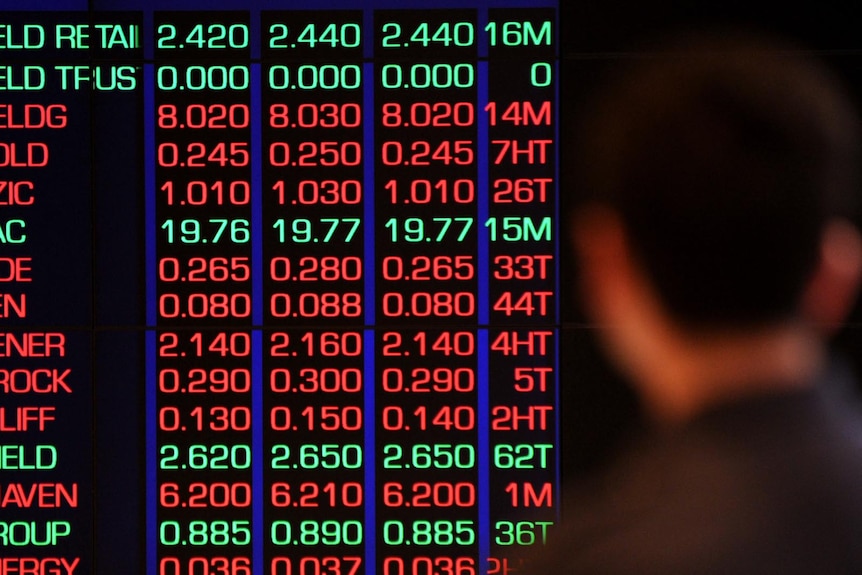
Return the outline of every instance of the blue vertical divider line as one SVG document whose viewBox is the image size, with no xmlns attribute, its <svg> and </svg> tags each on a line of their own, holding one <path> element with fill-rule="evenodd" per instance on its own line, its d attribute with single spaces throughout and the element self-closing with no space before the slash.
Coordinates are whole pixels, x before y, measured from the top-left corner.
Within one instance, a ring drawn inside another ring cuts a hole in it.
<svg viewBox="0 0 862 575">
<path fill-rule="evenodd" d="M 249 96 L 249 107 L 251 114 L 250 156 L 251 166 L 251 291 L 252 322 L 251 343 L 251 376 L 252 386 L 251 409 L 253 423 L 251 442 L 253 507 L 252 512 L 252 572 L 256 575 L 264 575 L 263 544 L 265 536 L 263 517 L 263 506 L 267 496 L 264 490 L 263 471 L 266 458 L 263 447 L 263 427 L 265 419 L 263 411 L 263 309 L 263 204 L 261 145 L 261 82 L 260 75 L 261 63 L 249 63 L 251 70 L 251 92 Z M 256 29 L 257 12 L 250 20 L 251 29 Z"/>
<path fill-rule="evenodd" d="M 490 534 L 491 528 L 490 505 L 490 470 L 489 413 L 489 374 L 488 355 L 489 330 L 485 328 L 479 328 L 477 336 L 477 342 L 479 359 L 477 372 L 479 383 L 477 408 L 478 414 L 478 498 L 479 531 L 478 535 L 479 573 L 485 573 L 490 555 Z"/>
<path fill-rule="evenodd" d="M 253 498 L 252 521 L 253 544 L 252 555 L 253 571 L 254 575 L 264 575 L 264 543 L 265 539 L 264 518 L 264 507 L 265 499 L 263 471 L 265 466 L 265 456 L 263 446 L 263 387 L 262 383 L 263 345 L 263 335 L 261 329 L 253 329 L 252 334 L 252 358 L 251 373 L 253 385 L 252 390 L 253 437 L 252 442 L 252 488 Z"/>
<path fill-rule="evenodd" d="M 252 262 L 252 364 L 251 368 L 252 382 L 252 410 L 253 418 L 252 441 L 252 490 L 253 494 L 252 527 L 253 538 L 252 561 L 254 575 L 264 575 L 264 512 L 265 496 L 263 472 L 265 459 L 263 436 L 264 417 L 263 394 L 263 340 L 262 336 L 263 312 L 263 254 L 261 122 L 252 121 L 250 136 L 251 176 L 251 240 Z M 261 63 L 250 63 L 250 118 L 261 118 Z M 255 27 L 257 12 L 251 19 L 251 27 Z"/>
<path fill-rule="evenodd" d="M 262 199 L 262 178 L 261 131 L 260 122 L 251 122 L 250 142 L 251 170 L 251 233 L 252 279 L 252 321 L 254 327 L 259 328 L 263 323 L 264 296 L 263 291 L 263 232 Z M 252 118 L 261 118 L 261 64 L 253 63 L 251 67 L 250 113 Z"/>
<path fill-rule="evenodd" d="M 376 462 L 375 427 L 376 423 L 375 394 L 376 385 L 375 368 L 375 331 L 373 327 L 376 320 L 375 295 L 375 211 L 374 166 L 375 162 L 374 105 L 374 67 L 371 61 L 374 53 L 374 12 L 367 6 L 363 13 L 363 29 L 373 33 L 365 35 L 363 49 L 364 61 L 362 71 L 363 93 L 362 111 L 364 163 L 363 168 L 363 221 L 364 303 L 365 325 L 363 347 L 364 443 L 363 447 L 365 510 L 364 523 L 365 575 L 376 575 Z"/>
<path fill-rule="evenodd" d="M 145 332 L 145 375 L 146 397 L 145 401 L 146 425 L 146 523 L 146 575 L 156 575 L 157 571 L 157 489 L 156 427 L 157 417 L 156 394 L 156 371 L 157 335 L 155 330 L 150 329 Z"/>
<path fill-rule="evenodd" d="M 146 575 L 155 575 L 157 570 L 157 532 L 156 423 L 157 419 L 156 394 L 156 363 L 157 355 L 156 342 L 157 334 L 153 329 L 156 325 L 156 252 L 155 159 L 155 101 L 154 64 L 145 64 L 143 68 L 144 126 L 144 190 L 145 270 L 146 322 L 148 329 L 145 335 L 145 399 L 146 424 L 145 431 L 146 485 L 145 493 L 146 501 Z M 144 26 L 144 31 L 151 30 L 151 13 L 147 12 L 145 16 L 145 23 L 149 20 L 150 26 Z"/>
<path fill-rule="evenodd" d="M 261 152 L 262 144 L 261 123 L 263 119 L 261 115 L 261 64 L 253 62 L 250 66 L 251 89 L 250 94 L 250 112 L 251 118 L 260 118 L 261 122 L 251 121 L 250 143 L 251 169 L 251 239 L 252 261 L 252 319 L 254 327 L 260 327 L 263 323 L 264 298 L 263 293 L 263 232 L 262 199 L 262 157 Z"/>
<path fill-rule="evenodd" d="M 366 325 L 373 326 L 376 320 L 375 295 L 375 209 L 374 168 L 375 158 L 374 135 L 374 124 L 373 63 L 364 63 L 363 70 L 364 93 L 363 112 L 363 135 L 364 163 L 363 186 L 363 212 L 362 223 L 364 247 L 363 246 L 364 278 L 364 316 Z"/>
<path fill-rule="evenodd" d="M 484 224 L 489 216 L 489 184 L 488 180 L 489 144 L 489 133 L 487 116 L 483 112 L 489 96 L 488 84 L 487 35 L 484 31 L 488 21 L 488 8 L 478 9 L 478 25 L 479 29 L 477 89 L 477 200 L 478 204 L 477 217 L 478 295 L 479 325 L 483 326 L 478 330 L 477 363 L 479 385 L 477 403 L 478 443 L 478 503 L 479 531 L 478 535 L 479 573 L 486 572 L 490 550 L 490 462 L 489 417 L 490 413 L 489 398 L 490 394 L 488 334 L 489 314 L 489 241 Z"/>
<path fill-rule="evenodd" d="M 155 73 L 153 64 L 145 64 L 144 69 L 144 148 L 145 230 L 146 255 L 145 276 L 146 304 L 146 322 L 148 327 L 154 327 L 157 321 L 156 288 L 156 208 L 155 189 L 156 185 L 155 164 Z"/>
<path fill-rule="evenodd" d="M 375 351 L 374 347 L 375 337 L 375 332 L 374 328 L 364 329 L 363 354 L 364 364 L 363 388 L 364 398 L 364 443 L 363 452 L 364 476 L 365 526 L 363 530 L 365 545 L 365 575 L 376 575 L 376 554 L 375 550 L 376 526 L 376 487 L 375 426 Z"/>
<path fill-rule="evenodd" d="M 478 321 L 479 325 L 488 325 L 490 304 L 489 299 L 489 241 L 485 226 L 489 213 L 489 183 L 488 178 L 489 156 L 489 131 L 487 115 L 483 111 L 488 102 L 488 69 L 485 27 L 487 23 L 487 10 L 479 10 L 480 45 L 477 79 L 477 215 L 476 229 L 478 240 L 478 268 L 477 272 Z"/>
</svg>

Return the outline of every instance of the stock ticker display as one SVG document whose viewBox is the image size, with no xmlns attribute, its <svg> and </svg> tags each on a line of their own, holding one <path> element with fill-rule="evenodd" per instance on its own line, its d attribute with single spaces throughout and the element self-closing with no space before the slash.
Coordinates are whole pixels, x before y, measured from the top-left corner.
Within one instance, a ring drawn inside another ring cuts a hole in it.
<svg viewBox="0 0 862 575">
<path fill-rule="evenodd" d="M 541 544 L 559 520 L 558 6 L 545 1 L 425 2 L 161 2 L 67 0 L 0 12 L 0 575 L 50 574 L 231 575 L 463 575 L 515 573 L 527 547 Z"/>
</svg>

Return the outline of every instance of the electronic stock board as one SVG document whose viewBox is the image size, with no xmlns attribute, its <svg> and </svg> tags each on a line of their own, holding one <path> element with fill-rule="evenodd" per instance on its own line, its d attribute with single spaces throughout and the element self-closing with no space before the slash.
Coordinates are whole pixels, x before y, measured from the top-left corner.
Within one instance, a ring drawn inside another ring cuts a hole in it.
<svg viewBox="0 0 862 575">
<path fill-rule="evenodd" d="M 29 3 L 25 12 L 5 0 L 0 16 L 0 575 L 48 574 L 211 575 L 461 575 L 515 573 L 524 547 L 541 543 L 559 520 L 559 347 L 558 8 L 553 1 L 464 1 L 168 2 L 58 0 Z"/>
</svg>

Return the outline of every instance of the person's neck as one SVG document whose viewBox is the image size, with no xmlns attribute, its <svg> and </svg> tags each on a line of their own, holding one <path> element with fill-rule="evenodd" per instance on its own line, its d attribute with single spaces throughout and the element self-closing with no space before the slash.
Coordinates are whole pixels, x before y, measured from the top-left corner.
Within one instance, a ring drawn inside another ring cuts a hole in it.
<svg viewBox="0 0 862 575">
<path fill-rule="evenodd" d="M 635 374 L 646 409 L 657 424 L 664 426 L 678 425 L 690 420 L 709 408 L 755 396 L 803 388 L 813 385 L 814 377 L 823 363 L 824 351 L 822 343 L 799 324 L 790 323 L 759 330 L 703 334 L 698 336 L 678 337 L 669 334 L 655 342 L 653 361 L 640 365 L 639 373 Z"/>
</svg>

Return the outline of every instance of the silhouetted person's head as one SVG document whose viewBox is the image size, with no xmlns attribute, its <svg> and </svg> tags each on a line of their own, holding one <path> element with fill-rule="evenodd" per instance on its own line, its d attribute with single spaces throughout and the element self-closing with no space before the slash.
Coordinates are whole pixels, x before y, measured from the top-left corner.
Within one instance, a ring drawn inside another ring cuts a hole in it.
<svg viewBox="0 0 862 575">
<path fill-rule="evenodd" d="M 681 42 L 661 52 L 627 63 L 598 99 L 585 121 L 583 145 L 577 160 L 583 176 L 581 194 L 586 199 L 571 222 L 581 260 L 587 308 L 594 320 L 608 327 L 608 342 L 621 363 L 635 363 L 665 336 L 680 343 L 709 342 L 714 334 L 771 333 L 786 325 L 804 326 L 810 336 L 821 326 L 842 321 L 852 301 L 859 269 L 859 240 L 854 228 L 841 218 L 850 212 L 857 192 L 857 117 L 837 82 L 811 57 L 780 45 L 747 39 L 712 39 Z"/>
</svg>

